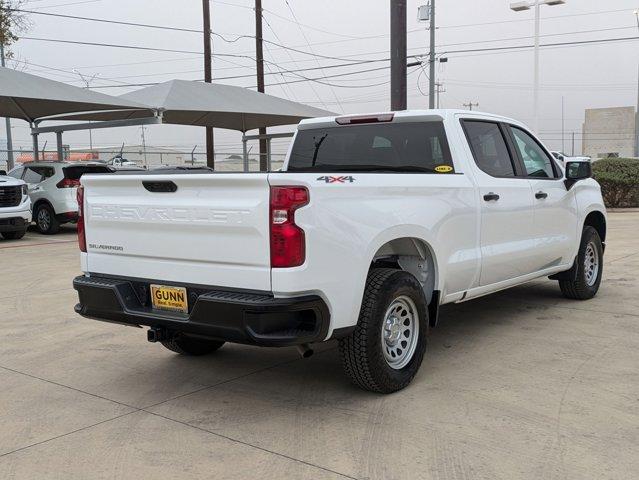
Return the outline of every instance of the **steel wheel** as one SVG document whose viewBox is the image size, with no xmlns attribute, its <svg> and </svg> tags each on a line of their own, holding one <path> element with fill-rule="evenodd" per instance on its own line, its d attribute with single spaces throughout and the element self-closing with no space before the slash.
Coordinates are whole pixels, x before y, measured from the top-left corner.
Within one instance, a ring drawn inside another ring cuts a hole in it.
<svg viewBox="0 0 639 480">
<path fill-rule="evenodd" d="M 393 300 L 386 312 L 382 330 L 382 344 L 384 357 L 388 365 L 392 368 L 397 370 L 401 369 L 407 365 L 413 357 L 417 344 L 419 333 L 419 319 L 417 309 L 413 301 L 408 297 L 402 295 Z"/>
<path fill-rule="evenodd" d="M 596 247 L 593 242 L 589 242 L 586 248 L 584 258 L 584 270 L 585 280 L 587 285 L 592 287 L 595 283 L 597 279 L 599 270 L 599 256 L 598 251 Z"/>
<path fill-rule="evenodd" d="M 38 226 L 41 231 L 48 231 L 51 225 L 51 216 L 49 211 L 45 208 L 41 208 L 38 210 L 37 219 Z"/>
</svg>

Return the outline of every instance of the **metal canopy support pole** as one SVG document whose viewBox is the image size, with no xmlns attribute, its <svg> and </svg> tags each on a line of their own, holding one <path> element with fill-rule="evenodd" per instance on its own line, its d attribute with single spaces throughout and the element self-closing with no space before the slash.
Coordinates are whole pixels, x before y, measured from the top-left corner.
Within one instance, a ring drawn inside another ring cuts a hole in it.
<svg viewBox="0 0 639 480">
<path fill-rule="evenodd" d="M 249 165 L 247 147 L 247 139 L 246 135 L 243 134 L 242 138 L 243 150 L 243 171 L 248 173 L 249 169 Z"/>
<path fill-rule="evenodd" d="M 56 131 L 57 149 L 57 157 L 58 161 L 62 161 L 65 160 L 64 157 L 62 141 L 62 131 L 58 131 L 57 133 Z"/>
<path fill-rule="evenodd" d="M 32 133 L 33 145 L 34 161 L 38 161 L 39 159 L 38 134 L 36 130 L 36 128 L 32 122 L 31 125 L 30 123 Z"/>
<path fill-rule="evenodd" d="M 266 139 L 266 165 L 267 169 L 266 171 L 270 172 L 272 169 L 272 164 L 271 166 L 272 161 L 271 154 L 271 139 L 270 137 Z"/>
</svg>

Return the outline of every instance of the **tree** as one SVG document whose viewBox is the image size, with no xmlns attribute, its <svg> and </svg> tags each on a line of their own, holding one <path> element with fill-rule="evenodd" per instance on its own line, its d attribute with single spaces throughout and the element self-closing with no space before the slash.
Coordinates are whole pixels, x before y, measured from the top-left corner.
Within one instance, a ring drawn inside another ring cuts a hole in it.
<svg viewBox="0 0 639 480">
<path fill-rule="evenodd" d="M 19 34 L 26 30 L 30 25 L 29 20 L 21 10 L 24 0 L 0 0 L 0 44 L 5 48 L 5 58 L 13 58 L 13 53 L 10 48 L 13 43 L 18 40 Z"/>
</svg>

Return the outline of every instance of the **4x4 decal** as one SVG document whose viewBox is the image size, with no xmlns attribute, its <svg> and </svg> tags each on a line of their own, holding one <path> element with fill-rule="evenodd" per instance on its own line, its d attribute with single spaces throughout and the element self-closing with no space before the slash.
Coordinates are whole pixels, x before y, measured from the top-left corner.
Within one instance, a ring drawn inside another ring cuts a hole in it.
<svg viewBox="0 0 639 480">
<path fill-rule="evenodd" d="M 326 183 L 347 183 L 345 182 L 351 183 L 355 181 L 355 178 L 351 176 L 322 176 L 317 178 L 317 181 L 323 181 Z"/>
</svg>

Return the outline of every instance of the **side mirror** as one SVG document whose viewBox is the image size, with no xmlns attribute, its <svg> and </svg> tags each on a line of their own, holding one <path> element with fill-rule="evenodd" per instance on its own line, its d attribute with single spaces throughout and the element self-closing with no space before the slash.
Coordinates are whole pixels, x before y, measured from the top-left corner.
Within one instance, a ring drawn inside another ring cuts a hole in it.
<svg viewBox="0 0 639 480">
<path fill-rule="evenodd" d="M 592 177 L 592 167 L 590 162 L 584 161 L 568 161 L 565 166 L 565 185 L 568 190 L 578 181 Z"/>
<path fill-rule="evenodd" d="M 0 176 L 5 176 L 7 175 L 7 171 L 5 170 L 0 170 Z"/>
</svg>

